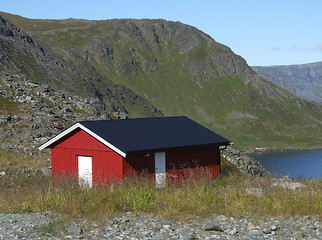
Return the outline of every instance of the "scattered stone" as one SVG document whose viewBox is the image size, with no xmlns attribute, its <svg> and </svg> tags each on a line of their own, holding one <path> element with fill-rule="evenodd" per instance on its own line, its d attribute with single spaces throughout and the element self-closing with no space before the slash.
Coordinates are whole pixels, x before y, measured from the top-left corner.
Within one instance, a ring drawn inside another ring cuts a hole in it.
<svg viewBox="0 0 322 240">
<path fill-rule="evenodd" d="M 224 222 L 225 221 L 229 218 L 225 217 L 227 216 L 221 215 L 217 217 L 217 220 L 220 221 Z"/>
<path fill-rule="evenodd" d="M 234 228 L 228 232 L 230 235 L 236 235 L 238 232 L 237 228 Z"/>
<path fill-rule="evenodd" d="M 1 171 L 0 174 L 0 176 L 5 176 L 6 174 L 6 172 L 5 171 Z"/>
<path fill-rule="evenodd" d="M 272 231 L 276 231 L 278 229 L 277 226 L 273 225 L 274 226 L 271 226 L 270 230 Z"/>
<path fill-rule="evenodd" d="M 282 187 L 287 189 L 294 190 L 298 188 L 306 187 L 305 186 L 305 185 L 301 183 L 297 182 L 295 182 L 287 180 L 282 179 L 277 182 L 273 183 L 272 186 Z"/>
<path fill-rule="evenodd" d="M 68 228 L 67 227 L 67 231 L 72 234 L 77 234 L 81 233 L 81 228 L 77 226 L 72 226 Z"/>
<path fill-rule="evenodd" d="M 263 229 L 263 233 L 267 234 L 271 234 L 272 231 L 268 229 L 264 228 L 266 229 Z"/>
<path fill-rule="evenodd" d="M 221 227 L 215 223 L 211 222 L 207 222 L 204 227 L 204 230 L 207 231 L 222 231 Z"/>
<path fill-rule="evenodd" d="M 245 191 L 247 194 L 257 196 L 262 196 L 263 194 L 263 189 L 261 188 L 246 188 Z"/>
<path fill-rule="evenodd" d="M 164 227 L 163 228 L 167 230 L 171 227 L 170 225 L 166 224 L 162 226 Z"/>
<path fill-rule="evenodd" d="M 65 219 L 67 217 L 51 212 L 46 212 L 23 214 L 0 214 L 0 239 L 134 239 L 179 239 L 183 240 L 190 239 L 228 239 L 232 240 L 237 239 L 322 239 L 322 232 L 320 216 L 290 217 L 291 218 L 275 217 L 264 221 L 255 217 L 246 216 L 241 219 L 228 218 L 223 215 L 217 217 L 216 222 L 212 219 L 203 219 L 191 216 L 189 220 L 179 221 L 176 219 L 161 219 L 156 216 L 147 214 L 125 213 L 120 217 L 106 217 L 106 219 L 101 219 L 99 223 L 86 221 L 81 219 L 76 219 L 69 222 L 60 222 L 61 218 Z M 223 224 L 217 225 L 218 218 L 224 221 Z M 226 231 L 216 230 L 220 228 Z"/>
<path fill-rule="evenodd" d="M 51 167 L 40 167 L 40 171 L 46 176 L 51 176 Z"/>
<path fill-rule="evenodd" d="M 256 236 L 260 235 L 260 232 L 258 230 L 254 229 L 252 231 L 251 229 L 248 233 L 249 236 Z"/>
</svg>

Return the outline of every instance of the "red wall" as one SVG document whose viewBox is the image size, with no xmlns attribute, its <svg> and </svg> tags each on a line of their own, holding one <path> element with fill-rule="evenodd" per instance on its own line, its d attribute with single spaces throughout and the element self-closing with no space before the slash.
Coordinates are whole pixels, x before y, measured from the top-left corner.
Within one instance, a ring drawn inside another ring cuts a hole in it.
<svg viewBox="0 0 322 240">
<path fill-rule="evenodd" d="M 55 145 L 55 147 L 64 148 L 81 149 L 94 150 L 109 151 L 113 151 L 110 149 L 102 143 L 97 140 L 87 133 L 80 129 L 76 129 L 58 141 Z"/>
<path fill-rule="evenodd" d="M 166 152 L 166 164 L 167 178 L 177 180 L 188 178 L 189 176 L 202 177 L 202 176 L 207 177 L 215 178 L 219 177 L 220 171 L 220 160 L 219 147 L 202 147 L 198 148 L 193 148 L 177 150 L 174 150 Z"/>
<path fill-rule="evenodd" d="M 73 177 L 77 178 L 78 174 L 78 156 L 92 156 L 92 173 L 94 182 L 102 184 L 104 182 L 108 180 L 118 180 L 123 178 L 122 168 L 123 158 L 100 142 L 82 130 L 77 130 L 67 136 L 52 148 L 52 176 L 55 181 L 60 180 L 64 177 Z"/>
<path fill-rule="evenodd" d="M 125 159 L 85 132 L 81 129 L 77 129 L 69 134 L 59 141 L 52 147 L 52 176 L 55 181 L 60 180 L 64 177 L 75 177 L 77 180 L 78 172 L 78 156 L 91 156 L 93 165 L 92 169 L 94 182 L 101 184 L 109 180 L 119 180 L 125 177 L 130 177 L 137 176 L 141 173 L 145 173 L 149 175 L 150 179 L 154 179 L 155 175 L 155 166 L 154 153 L 150 153 L 149 156 L 142 154 L 128 154 Z M 212 178 L 218 177 L 220 173 L 220 160 L 219 147 L 201 147 L 199 148 L 190 148 L 177 150 L 173 150 L 166 152 L 166 166 L 167 178 L 177 180 L 183 179 L 193 175 L 198 176 L 205 173 Z"/>
<path fill-rule="evenodd" d="M 196 177 L 206 177 L 215 178 L 219 177 L 220 171 L 220 160 L 219 147 L 202 147 L 198 148 L 191 148 L 176 150 L 166 151 L 166 169 L 167 179 L 179 180 L 190 177 L 193 175 Z M 123 170 L 124 176 L 132 177 L 137 176 L 142 172 L 149 174 L 150 179 L 154 179 L 155 175 L 155 165 L 154 152 L 148 156 L 141 154 L 129 154 L 123 161 Z"/>
<path fill-rule="evenodd" d="M 152 153 L 148 155 L 144 154 L 128 154 L 127 156 L 123 161 L 123 169 L 124 177 L 136 177 L 143 173 L 143 175 L 146 174 L 148 175 L 150 179 L 154 179 L 155 175 L 155 166 L 154 153 Z"/>
</svg>

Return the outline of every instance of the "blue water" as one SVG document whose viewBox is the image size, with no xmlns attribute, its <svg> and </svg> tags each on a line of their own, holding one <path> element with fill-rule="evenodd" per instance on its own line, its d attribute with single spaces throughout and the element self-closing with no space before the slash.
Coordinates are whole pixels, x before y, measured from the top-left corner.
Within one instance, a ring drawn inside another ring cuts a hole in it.
<svg viewBox="0 0 322 240">
<path fill-rule="evenodd" d="M 316 179 L 322 179 L 322 150 L 306 150 L 304 151 L 295 151 L 277 152 L 273 152 L 250 154 L 252 158 L 259 160 L 263 167 L 265 168 L 276 177 L 282 177 L 286 175 L 292 178 L 299 178 Z"/>
</svg>

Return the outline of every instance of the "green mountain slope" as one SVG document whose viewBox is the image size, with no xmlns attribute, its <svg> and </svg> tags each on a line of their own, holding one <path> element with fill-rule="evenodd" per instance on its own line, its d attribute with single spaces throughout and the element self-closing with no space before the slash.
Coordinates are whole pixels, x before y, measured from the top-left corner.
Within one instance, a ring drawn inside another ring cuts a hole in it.
<svg viewBox="0 0 322 240">
<path fill-rule="evenodd" d="M 42 62 L 37 61 L 38 57 L 31 57 L 34 61 L 27 70 L 23 69 L 24 65 L 17 67 L 35 80 L 47 82 L 83 95 L 91 93 L 99 97 L 108 104 L 117 100 L 118 106 L 122 106 L 128 113 L 130 117 L 138 116 L 171 115 L 186 115 L 221 134 L 235 142 L 238 147 L 243 148 L 262 146 L 283 148 L 288 147 L 321 147 L 322 137 L 322 105 L 300 99 L 257 75 L 240 56 L 235 55 L 228 47 L 216 42 L 209 36 L 193 27 L 176 22 L 161 20 L 117 20 L 95 21 L 69 19 L 65 20 L 34 20 L 2 13 L 2 16 L 27 33 L 48 55 Z M 46 74 L 41 73 L 41 77 L 33 76 L 31 71 L 37 67 L 46 69 Z M 121 98 L 125 92 L 130 92 L 134 98 L 140 99 L 141 103 Z M 50 59 L 58 64 L 52 66 Z M 145 104 L 143 110 L 141 102 Z"/>
<path fill-rule="evenodd" d="M 100 76 L 93 67 L 84 60 L 73 55 L 73 52 L 69 52 L 73 58 L 72 62 L 63 56 L 56 54 L 62 49 L 59 50 L 45 42 L 41 43 L 27 33 L 18 28 L 0 16 L 0 71 L 7 71 L 21 74 L 25 74 L 34 81 L 42 83 L 49 83 L 53 86 L 60 88 L 81 96 L 95 96 L 101 100 L 102 108 L 108 108 L 111 112 L 116 111 L 126 112 L 125 106 L 134 107 L 140 112 L 148 116 L 162 116 L 163 114 L 159 111 L 150 103 L 145 99 L 137 95 L 132 91 L 116 83 L 109 79 L 102 81 Z"/>
</svg>

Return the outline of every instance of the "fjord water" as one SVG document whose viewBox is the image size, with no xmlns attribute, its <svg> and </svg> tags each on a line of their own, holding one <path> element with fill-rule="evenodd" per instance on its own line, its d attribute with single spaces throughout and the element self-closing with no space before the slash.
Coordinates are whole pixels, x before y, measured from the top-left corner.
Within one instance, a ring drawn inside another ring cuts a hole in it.
<svg viewBox="0 0 322 240">
<path fill-rule="evenodd" d="M 286 175 L 292 178 L 297 178 L 318 179 L 322 179 L 322 150 L 304 150 L 302 151 L 296 151 L 274 152 L 267 152 L 250 154 L 250 156 L 259 161 L 262 165 L 265 168 L 276 177 L 282 177 Z"/>
</svg>

